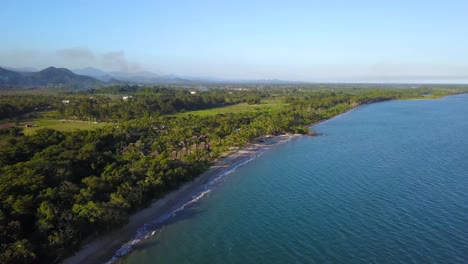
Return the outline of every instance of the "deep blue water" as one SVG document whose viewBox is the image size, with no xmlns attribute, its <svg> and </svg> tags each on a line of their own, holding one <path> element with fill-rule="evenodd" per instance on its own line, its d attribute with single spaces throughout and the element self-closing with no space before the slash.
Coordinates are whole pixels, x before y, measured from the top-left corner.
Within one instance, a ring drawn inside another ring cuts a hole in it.
<svg viewBox="0 0 468 264">
<path fill-rule="evenodd" d="M 468 94 L 436 100 L 393 101 L 363 106 L 318 125 L 313 129 L 326 135 L 318 137 L 302 137 L 274 147 L 228 176 L 210 192 L 197 202 L 192 204 L 154 235 L 136 246 L 133 252 L 117 261 L 123 263 L 391 263 L 468 263 Z"/>
</svg>

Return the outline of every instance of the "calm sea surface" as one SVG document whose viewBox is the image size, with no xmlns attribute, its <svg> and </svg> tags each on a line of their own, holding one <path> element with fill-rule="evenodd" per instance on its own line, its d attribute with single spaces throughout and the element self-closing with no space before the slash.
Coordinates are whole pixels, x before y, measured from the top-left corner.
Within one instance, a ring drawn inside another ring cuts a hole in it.
<svg viewBox="0 0 468 264">
<path fill-rule="evenodd" d="M 222 179 L 211 191 L 176 215 L 173 221 L 136 246 L 132 252 L 119 259 L 118 263 L 341 263 L 468 263 L 468 94 L 436 100 L 393 101 L 364 106 L 315 126 L 315 130 L 326 134 L 320 137 L 302 137 L 274 147 Z"/>
</svg>

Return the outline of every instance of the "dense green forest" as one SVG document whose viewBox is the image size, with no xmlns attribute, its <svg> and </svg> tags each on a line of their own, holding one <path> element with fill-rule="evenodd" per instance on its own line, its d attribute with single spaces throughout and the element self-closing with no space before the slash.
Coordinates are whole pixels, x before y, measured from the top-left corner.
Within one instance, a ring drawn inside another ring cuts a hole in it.
<svg viewBox="0 0 468 264">
<path fill-rule="evenodd" d="M 452 89 L 359 89 L 317 90 L 293 88 L 257 89 L 214 89 L 192 92 L 188 89 L 154 87 L 117 86 L 75 93 L 47 94 L 9 94 L 0 96 L 0 118 L 11 121 L 20 120 L 23 115 L 38 115 L 46 110 L 55 118 L 61 118 L 109 122 L 107 126 L 94 130 L 81 130 L 65 132 L 48 129 L 42 129 L 31 135 L 24 135 L 19 128 L 4 128 L 0 132 L 0 263 L 57 263 L 78 248 L 84 239 L 96 236 L 126 223 L 130 214 L 146 206 L 163 195 L 199 175 L 211 165 L 213 161 L 232 147 L 240 147 L 262 135 L 273 135 L 285 133 L 308 133 L 307 125 L 326 119 L 363 104 L 395 99 L 416 98 L 425 95 L 440 96 L 459 92 Z M 173 114 L 192 110 L 207 109 L 240 103 L 259 104 L 272 98 L 282 101 L 286 107 L 273 111 L 255 111 L 204 116 L 195 115 L 179 116 Z"/>
</svg>

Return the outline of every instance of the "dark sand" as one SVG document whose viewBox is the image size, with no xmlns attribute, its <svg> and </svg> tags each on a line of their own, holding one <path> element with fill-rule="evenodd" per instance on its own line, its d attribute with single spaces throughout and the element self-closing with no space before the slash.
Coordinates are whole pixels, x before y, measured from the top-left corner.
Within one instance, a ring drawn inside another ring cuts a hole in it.
<svg viewBox="0 0 468 264">
<path fill-rule="evenodd" d="M 178 189 L 169 193 L 162 198 L 157 200 L 148 207 L 130 216 L 128 224 L 116 230 L 110 232 L 90 242 L 83 245 L 81 249 L 72 256 L 63 261 L 64 264 L 93 263 L 104 263 L 112 258 L 115 252 L 125 243 L 134 237 L 138 228 L 162 215 L 172 212 L 179 205 L 181 200 L 185 200 L 193 195 L 194 191 L 203 186 L 218 176 L 232 169 L 248 160 L 254 154 L 260 150 L 282 143 L 298 135 L 282 135 L 271 137 L 264 137 L 262 142 L 247 145 L 239 150 L 232 152 L 225 157 L 220 159 L 206 171 L 192 181 L 185 184 Z"/>
</svg>

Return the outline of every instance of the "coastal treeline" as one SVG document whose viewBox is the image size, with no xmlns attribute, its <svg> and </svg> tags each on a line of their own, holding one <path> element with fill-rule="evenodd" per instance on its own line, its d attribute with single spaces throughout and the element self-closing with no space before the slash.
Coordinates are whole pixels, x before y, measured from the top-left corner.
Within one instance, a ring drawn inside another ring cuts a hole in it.
<svg viewBox="0 0 468 264">
<path fill-rule="evenodd" d="M 88 94 L 68 94 L 70 102 L 56 105 L 57 113 L 85 119 L 91 116 L 100 120 L 121 120 L 96 130 L 63 132 L 44 128 L 29 136 L 19 132 L 1 134 L 0 165 L 0 258 L 2 263 L 57 263 L 77 249 L 82 241 L 113 229 L 126 223 L 130 214 L 148 205 L 168 192 L 201 174 L 220 155 L 254 140 L 263 135 L 274 135 L 286 133 L 308 133 L 308 125 L 341 113 L 362 104 L 423 95 L 427 90 L 306 91 L 302 90 L 241 91 L 237 92 L 213 91 L 192 93 L 182 90 L 162 91 L 140 90 L 124 92 L 133 96 L 125 101 L 120 98 L 122 91 L 108 91 L 108 98 L 119 94 L 119 98 L 109 102 L 99 100 L 102 92 L 93 91 Z M 288 107 L 274 111 L 254 111 L 203 116 L 195 115 L 177 116 L 167 114 L 186 111 L 192 109 L 206 109 L 225 104 L 233 104 L 241 102 L 261 103 L 261 99 L 277 97 Z M 103 110 L 114 104 L 118 106 L 114 110 L 119 113 L 133 111 L 126 116 Z M 87 99 L 95 99 L 100 103 L 84 108 L 81 102 L 94 102 Z M 72 104 L 72 99 L 81 103 Z M 74 111 L 81 111 L 81 116 Z"/>
</svg>

